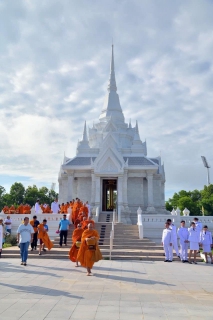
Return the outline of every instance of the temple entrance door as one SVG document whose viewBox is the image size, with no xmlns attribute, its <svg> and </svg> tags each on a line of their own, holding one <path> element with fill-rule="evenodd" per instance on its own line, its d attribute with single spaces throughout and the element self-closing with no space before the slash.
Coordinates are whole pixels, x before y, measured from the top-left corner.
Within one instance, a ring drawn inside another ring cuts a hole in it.
<svg viewBox="0 0 213 320">
<path fill-rule="evenodd" d="M 110 211 L 112 212 L 117 206 L 117 180 L 115 179 L 103 179 L 102 182 L 102 211 Z"/>
</svg>

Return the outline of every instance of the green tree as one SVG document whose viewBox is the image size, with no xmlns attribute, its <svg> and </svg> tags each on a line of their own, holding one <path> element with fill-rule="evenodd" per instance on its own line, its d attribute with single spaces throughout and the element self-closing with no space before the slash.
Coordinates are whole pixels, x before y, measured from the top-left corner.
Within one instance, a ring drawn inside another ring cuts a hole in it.
<svg viewBox="0 0 213 320">
<path fill-rule="evenodd" d="M 17 205 L 23 202 L 24 198 L 25 190 L 25 188 L 22 183 L 15 182 L 11 187 L 10 190 L 10 194 L 12 202 Z"/>
<path fill-rule="evenodd" d="M 3 198 L 6 192 L 5 188 L 2 186 L 0 186 L 0 213 L 3 207 L 4 207 L 4 203 Z"/>
<path fill-rule="evenodd" d="M 34 186 L 28 186 L 25 192 L 24 203 L 27 203 L 31 205 L 32 206 L 34 205 L 36 201 L 39 197 L 39 191 L 36 185 L 32 185 Z"/>
<path fill-rule="evenodd" d="M 203 190 L 201 192 L 201 197 L 200 206 L 204 208 L 205 215 L 213 215 L 213 186 L 212 184 L 208 186 L 205 186 Z"/>
</svg>

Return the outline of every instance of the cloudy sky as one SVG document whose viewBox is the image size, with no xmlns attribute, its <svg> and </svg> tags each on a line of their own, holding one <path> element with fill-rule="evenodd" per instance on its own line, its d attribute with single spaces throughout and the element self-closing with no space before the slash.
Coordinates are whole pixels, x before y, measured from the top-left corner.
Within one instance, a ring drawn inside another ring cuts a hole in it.
<svg viewBox="0 0 213 320">
<path fill-rule="evenodd" d="M 201 155 L 205 155 L 209 162 L 213 166 L 213 29 L 213 0 L 176 1 L 128 0 L 45 0 L 41 1 L 23 0 L 0 0 L 0 184 L 9 190 L 11 184 L 17 181 L 21 182 L 26 186 L 34 184 L 50 187 L 52 182 L 57 182 L 58 171 L 65 150 L 66 156 L 71 157 L 75 155 L 77 140 L 81 137 L 85 118 L 89 125 L 98 120 L 107 86 L 112 38 L 115 46 L 115 62 L 117 86 L 122 108 L 127 122 L 131 118 L 133 123 L 138 119 L 141 139 L 147 141 L 149 157 L 161 155 L 165 164 L 167 197 L 180 190 L 201 189 L 206 182 L 206 172 L 201 161 Z"/>
</svg>

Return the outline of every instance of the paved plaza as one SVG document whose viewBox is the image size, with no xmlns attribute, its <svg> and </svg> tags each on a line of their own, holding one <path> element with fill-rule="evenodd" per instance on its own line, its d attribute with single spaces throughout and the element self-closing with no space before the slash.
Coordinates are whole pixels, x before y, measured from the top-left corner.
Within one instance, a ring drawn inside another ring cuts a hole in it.
<svg viewBox="0 0 213 320">
<path fill-rule="evenodd" d="M 93 276 L 89 277 L 85 275 L 85 268 L 75 268 L 73 263 L 67 260 L 30 259 L 27 267 L 21 267 L 19 259 L 0 259 L 0 320 L 29 319 L 61 319 L 66 320 L 70 319 L 101 320 L 126 319 L 130 320 L 145 319 L 213 319 L 213 266 L 202 263 L 195 265 L 184 264 L 177 262 L 170 263 L 158 262 L 122 261 L 113 261 L 103 260 L 95 265 Z"/>
</svg>

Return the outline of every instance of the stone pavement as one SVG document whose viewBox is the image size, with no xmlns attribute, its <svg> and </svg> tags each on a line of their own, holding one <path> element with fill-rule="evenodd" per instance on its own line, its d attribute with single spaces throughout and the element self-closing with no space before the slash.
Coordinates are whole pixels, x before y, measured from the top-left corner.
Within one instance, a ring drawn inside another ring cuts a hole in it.
<svg viewBox="0 0 213 320">
<path fill-rule="evenodd" d="M 71 319 L 100 320 L 129 319 L 127 320 L 148 319 L 213 319 L 213 266 L 202 263 L 195 265 L 183 264 L 179 262 L 167 263 L 161 262 L 115 261 L 103 260 L 96 264 L 93 270 L 93 276 L 87 277 L 83 268 L 75 268 L 73 263 L 68 260 L 47 260 L 31 259 L 27 267 L 21 266 L 19 259 L 0 259 L 0 320 L 31 319 L 61 319 L 66 320 Z"/>
</svg>

